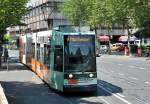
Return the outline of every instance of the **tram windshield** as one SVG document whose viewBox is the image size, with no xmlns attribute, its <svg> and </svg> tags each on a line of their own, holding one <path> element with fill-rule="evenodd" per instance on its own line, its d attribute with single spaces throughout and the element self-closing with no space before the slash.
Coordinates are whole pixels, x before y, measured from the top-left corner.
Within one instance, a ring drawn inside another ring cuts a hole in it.
<svg viewBox="0 0 150 104">
<path fill-rule="evenodd" d="M 75 36 L 76 35 L 70 36 L 66 35 L 64 41 L 65 46 L 64 53 L 65 53 L 64 56 L 64 65 L 65 63 L 64 67 L 66 68 L 64 68 L 67 73 L 69 71 L 73 72 L 71 71 L 82 72 L 95 72 L 96 70 L 96 66 L 95 45 L 95 37 L 91 35 L 89 35 L 83 36 L 85 35 Z"/>
</svg>

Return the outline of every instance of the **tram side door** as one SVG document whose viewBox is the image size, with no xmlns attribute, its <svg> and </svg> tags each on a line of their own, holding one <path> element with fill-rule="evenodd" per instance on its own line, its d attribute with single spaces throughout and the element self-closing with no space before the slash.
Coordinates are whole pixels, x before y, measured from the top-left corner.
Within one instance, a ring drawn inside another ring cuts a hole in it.
<svg viewBox="0 0 150 104">
<path fill-rule="evenodd" d="M 54 54 L 54 62 L 52 75 L 51 82 L 52 80 L 52 85 L 55 89 L 62 90 L 63 90 L 63 77 L 64 79 L 63 70 L 63 46 L 61 45 L 55 45 L 54 48 L 54 52 L 53 50 Z"/>
<path fill-rule="evenodd" d="M 26 48 L 26 63 L 31 69 L 31 65 L 32 51 L 32 46 L 31 48 L 32 44 L 32 37 L 30 36 L 31 37 L 27 37 Z"/>
</svg>

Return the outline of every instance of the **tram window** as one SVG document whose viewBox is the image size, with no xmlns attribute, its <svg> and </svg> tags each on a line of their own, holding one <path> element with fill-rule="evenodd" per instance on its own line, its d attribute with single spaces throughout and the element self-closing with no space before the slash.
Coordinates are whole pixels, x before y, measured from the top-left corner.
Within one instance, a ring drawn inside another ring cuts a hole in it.
<svg viewBox="0 0 150 104">
<path fill-rule="evenodd" d="M 37 60 L 40 61 L 40 44 L 37 44 Z"/>
<path fill-rule="evenodd" d="M 55 46 L 54 57 L 54 70 L 62 72 L 63 70 L 63 46 L 57 45 Z"/>
<path fill-rule="evenodd" d="M 35 58 L 35 44 L 32 44 L 32 57 Z"/>
<path fill-rule="evenodd" d="M 48 46 L 44 45 L 44 64 L 47 64 L 47 57 L 48 51 L 47 53 L 48 49 L 47 51 L 47 47 Z"/>
<path fill-rule="evenodd" d="M 47 46 L 46 59 L 46 64 L 49 69 L 50 67 L 50 59 L 51 47 L 50 45 Z"/>
<path fill-rule="evenodd" d="M 43 63 L 44 63 L 44 56 L 43 47 L 40 47 L 40 62 Z"/>
</svg>

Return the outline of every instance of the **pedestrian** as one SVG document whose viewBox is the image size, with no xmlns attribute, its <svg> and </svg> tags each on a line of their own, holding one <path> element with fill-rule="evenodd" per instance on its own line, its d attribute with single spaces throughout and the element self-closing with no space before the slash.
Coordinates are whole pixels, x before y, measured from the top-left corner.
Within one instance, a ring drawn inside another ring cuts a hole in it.
<svg viewBox="0 0 150 104">
<path fill-rule="evenodd" d="M 6 47 L 4 50 L 4 62 L 7 62 L 8 56 L 9 58 L 8 50 Z"/>
<path fill-rule="evenodd" d="M 1 66 L 1 60 L 3 52 L 3 48 L 1 44 L 0 45 L 0 68 Z"/>
</svg>

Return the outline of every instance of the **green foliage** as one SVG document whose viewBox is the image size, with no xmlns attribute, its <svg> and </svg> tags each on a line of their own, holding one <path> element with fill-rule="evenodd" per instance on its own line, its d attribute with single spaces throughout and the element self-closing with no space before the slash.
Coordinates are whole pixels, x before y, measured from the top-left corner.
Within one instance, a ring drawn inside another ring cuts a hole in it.
<svg viewBox="0 0 150 104">
<path fill-rule="evenodd" d="M 141 47 L 142 53 L 146 54 L 145 53 L 147 52 L 148 48 L 147 46 L 142 45 Z"/>
<path fill-rule="evenodd" d="M 121 23 L 122 24 L 124 24 L 130 26 L 134 28 L 135 27 L 143 27 L 148 21 L 150 24 L 150 0 L 113 0 L 113 4 L 112 5 L 114 6 L 113 10 L 115 11 L 115 15 L 114 15 L 117 21 Z"/>
<path fill-rule="evenodd" d="M 0 0 L 0 34 L 4 34 L 6 28 L 10 26 L 15 25 L 13 26 L 20 24 L 20 20 L 24 14 L 25 14 L 27 10 L 26 5 L 28 1 L 29 0 Z"/>
<path fill-rule="evenodd" d="M 86 23 L 86 21 L 88 13 L 87 9 L 86 9 L 90 1 L 91 0 L 67 0 L 61 8 L 62 13 L 75 25 L 78 25 Z"/>
<path fill-rule="evenodd" d="M 112 25 L 112 23 L 116 22 L 122 24 L 126 26 L 137 27 L 141 27 L 145 25 L 146 23 L 150 23 L 150 0 L 67 0 L 64 4 L 61 10 L 65 16 L 69 18 L 73 23 L 78 25 L 78 24 L 82 23 L 90 25 L 92 27 L 97 27 L 101 25 L 111 27 Z"/>
<path fill-rule="evenodd" d="M 135 17 L 134 15 L 136 23 L 138 27 L 144 27 L 148 24 L 150 23 L 150 0 L 140 0 L 136 3 L 135 8 Z"/>
<path fill-rule="evenodd" d="M 145 26 L 149 28 L 150 24 L 150 0 L 66 0 L 61 10 L 63 14 L 75 24 L 77 25 L 84 24 L 91 26 L 92 28 L 96 30 L 97 27 L 106 26 L 108 30 L 108 33 L 112 27 L 113 22 L 114 23 L 118 23 L 122 25 L 127 29 L 128 33 L 128 35 L 132 35 L 131 34 L 129 30 L 131 27 L 131 29 L 139 27 L 145 27 Z M 128 40 L 129 52 L 130 54 L 130 50 L 132 51 L 130 47 L 130 43 Z"/>
</svg>

